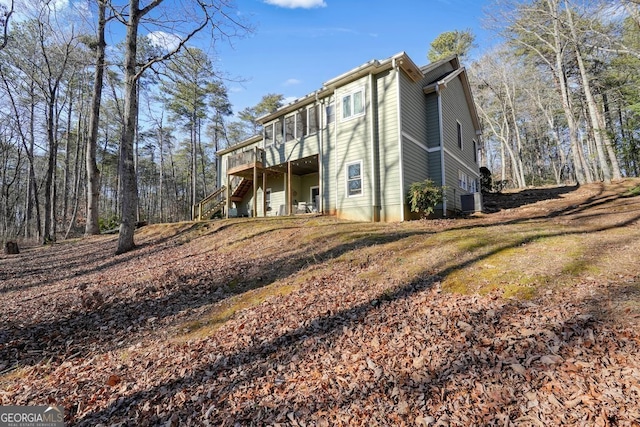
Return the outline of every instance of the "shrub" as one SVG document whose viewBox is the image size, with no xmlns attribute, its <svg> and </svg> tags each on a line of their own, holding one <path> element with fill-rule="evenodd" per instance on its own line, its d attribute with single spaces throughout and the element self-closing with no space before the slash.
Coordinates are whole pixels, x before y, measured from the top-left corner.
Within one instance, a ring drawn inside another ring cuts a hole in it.
<svg viewBox="0 0 640 427">
<path fill-rule="evenodd" d="M 492 176 L 491 172 L 488 168 L 483 166 L 479 169 L 481 176 L 480 180 L 481 192 L 484 193 L 488 193 L 492 191 Z"/>
<path fill-rule="evenodd" d="M 113 230 L 118 228 L 120 224 L 120 220 L 117 214 L 113 214 L 108 217 L 100 217 L 98 221 L 100 230 L 102 232 Z"/>
<path fill-rule="evenodd" d="M 412 212 L 420 212 L 425 217 L 433 213 L 437 205 L 443 202 L 444 192 L 444 187 L 437 186 L 432 180 L 428 179 L 411 184 L 409 191 L 408 197 Z"/>
</svg>

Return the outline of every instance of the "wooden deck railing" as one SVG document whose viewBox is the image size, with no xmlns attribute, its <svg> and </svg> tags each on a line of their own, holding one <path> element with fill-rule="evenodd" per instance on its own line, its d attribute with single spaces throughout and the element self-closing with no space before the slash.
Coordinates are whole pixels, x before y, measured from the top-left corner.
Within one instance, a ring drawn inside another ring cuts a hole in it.
<svg viewBox="0 0 640 427">
<path fill-rule="evenodd" d="M 222 186 L 216 190 L 193 207 L 193 214 L 192 216 L 193 220 L 202 220 L 210 217 L 221 210 L 226 203 L 226 187 Z"/>
<path fill-rule="evenodd" d="M 247 151 L 242 152 L 229 156 L 228 160 L 227 169 L 228 171 L 245 166 L 250 167 L 257 163 L 264 163 L 264 150 L 263 150 L 255 146 L 253 150 Z"/>
</svg>

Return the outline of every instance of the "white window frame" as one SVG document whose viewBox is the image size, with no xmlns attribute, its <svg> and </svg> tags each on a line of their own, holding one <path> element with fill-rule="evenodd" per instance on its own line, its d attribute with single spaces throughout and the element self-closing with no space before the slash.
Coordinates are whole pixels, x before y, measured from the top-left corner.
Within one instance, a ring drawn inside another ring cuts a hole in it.
<svg viewBox="0 0 640 427">
<path fill-rule="evenodd" d="M 364 116 L 366 112 L 366 106 L 365 87 L 359 87 L 355 89 L 341 95 L 340 98 L 340 104 L 341 118 L 344 122 L 358 117 Z M 354 99 L 356 94 L 360 93 L 362 98 L 361 101 L 360 111 L 356 112 L 354 110 L 355 106 Z M 345 100 L 349 98 L 349 111 L 345 113 Z"/>
<path fill-rule="evenodd" d="M 349 198 L 361 197 L 364 196 L 363 168 L 363 160 L 356 160 L 358 161 L 353 161 L 346 164 L 345 179 L 346 193 L 346 197 Z M 350 194 L 350 190 L 349 185 L 350 181 L 360 180 L 360 193 L 356 194 Z M 349 178 L 349 167 L 358 164 L 360 168 L 360 174 L 358 178 Z"/>
<path fill-rule="evenodd" d="M 327 126 L 335 122 L 336 118 L 336 103 L 334 102 L 330 102 L 325 108 L 324 114 L 325 116 L 325 125 Z"/>
<path fill-rule="evenodd" d="M 468 191 L 469 185 L 469 178 L 467 174 L 463 171 L 459 169 L 459 188 L 464 189 L 462 190 Z"/>
<path fill-rule="evenodd" d="M 275 131 L 274 122 L 272 122 L 264 126 L 264 144 L 263 146 L 264 148 L 272 146 L 275 144 Z M 268 142 L 267 137 L 267 129 L 271 129 L 271 138 L 270 142 Z"/>
<path fill-rule="evenodd" d="M 319 113 L 320 111 L 320 106 L 317 104 L 313 104 L 307 108 L 307 135 L 312 135 L 318 132 L 321 127 L 320 123 L 321 121 Z M 312 129 L 311 123 L 312 113 L 311 113 L 315 108 L 315 129 Z"/>
<path fill-rule="evenodd" d="M 284 116 L 283 120 L 284 134 L 284 143 L 295 140 L 298 138 L 296 134 L 297 132 L 297 112 Z M 290 123 L 292 127 L 289 133 L 288 122 Z M 290 140 L 287 136 L 291 135 Z"/>
</svg>

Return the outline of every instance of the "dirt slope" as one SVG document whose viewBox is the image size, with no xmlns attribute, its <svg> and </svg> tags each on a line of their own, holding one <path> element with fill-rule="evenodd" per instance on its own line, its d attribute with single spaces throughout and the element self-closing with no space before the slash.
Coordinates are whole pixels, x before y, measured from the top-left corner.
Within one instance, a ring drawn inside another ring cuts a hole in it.
<svg viewBox="0 0 640 427">
<path fill-rule="evenodd" d="M 627 180 L 618 184 L 531 190 L 487 199 L 490 212 L 470 218 L 387 224 L 350 223 L 322 216 L 157 225 L 142 228 L 137 235 L 138 250 L 114 257 L 115 238 L 101 237 L 24 250 L 18 255 L 0 255 L 0 405 L 29 405 L 55 403 L 66 406 L 68 425 L 440 425 L 640 425 L 640 222 L 640 197 L 622 197 L 640 181 Z"/>
</svg>

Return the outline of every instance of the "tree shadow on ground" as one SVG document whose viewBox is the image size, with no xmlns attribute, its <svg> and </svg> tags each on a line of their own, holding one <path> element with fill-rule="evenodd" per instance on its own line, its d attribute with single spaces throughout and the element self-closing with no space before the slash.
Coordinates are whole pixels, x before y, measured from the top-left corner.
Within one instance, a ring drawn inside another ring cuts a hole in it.
<svg viewBox="0 0 640 427">
<path fill-rule="evenodd" d="M 8 362 L 10 366 L 26 366 L 45 360 L 56 361 L 74 357 L 82 357 L 92 353 L 109 351 L 128 346 L 137 339 L 137 334 L 167 327 L 175 320 L 174 316 L 208 306 L 250 290 L 260 288 L 292 275 L 306 267 L 317 264 L 363 247 L 399 241 L 411 236 L 423 233 L 419 231 L 390 233 L 381 231 L 374 235 L 361 236 L 345 243 L 339 243 L 322 251 L 315 251 L 304 245 L 286 250 L 270 258 L 263 257 L 258 261 L 240 256 L 223 271 L 216 272 L 199 270 L 190 272 L 168 270 L 162 279 L 163 283 L 142 283 L 134 298 L 122 298 L 117 295 L 108 295 L 109 290 L 96 286 L 90 286 L 81 296 L 82 300 L 69 307 L 57 307 L 57 317 L 43 321 L 34 317 L 31 321 L 7 319 L 0 327 L 0 359 Z M 92 270 L 99 270 L 123 261 L 108 261 Z M 211 264 L 215 265 L 216 252 L 211 252 Z M 135 258 L 135 254 L 127 254 L 126 259 Z M 81 274 L 87 274 L 87 270 L 81 270 Z M 160 247 L 152 252 L 160 252 Z M 339 226 L 335 233 L 340 234 Z"/>
<path fill-rule="evenodd" d="M 320 315 L 294 329 L 265 340 L 257 338 L 224 354 L 214 362 L 197 365 L 191 374 L 178 377 L 119 399 L 105 409 L 91 413 L 76 421 L 81 425 L 91 425 L 114 418 L 143 425 L 154 425 L 165 422 L 171 416 L 183 421 L 210 405 L 214 410 L 206 411 L 210 418 L 206 421 L 216 425 L 288 423 L 289 413 L 307 414 L 304 422 L 318 421 L 316 417 L 338 408 L 347 414 L 355 403 L 362 404 L 374 400 L 384 411 L 395 408 L 400 400 L 443 406 L 451 404 L 449 395 L 462 379 L 486 380 L 489 388 L 499 384 L 495 394 L 473 403 L 485 406 L 484 419 L 470 421 L 486 423 L 512 421 L 519 415 L 519 404 L 525 403 L 523 395 L 527 390 L 515 388 L 512 395 L 499 393 L 499 388 L 530 382 L 536 391 L 543 394 L 549 368 L 546 357 L 556 363 L 550 356 L 559 356 L 564 360 L 581 353 L 587 360 L 595 356 L 587 341 L 589 331 L 597 330 L 600 319 L 584 315 L 581 308 L 550 318 L 547 324 L 537 324 L 531 333 L 521 326 L 532 303 L 516 301 L 507 301 L 496 305 L 491 314 L 474 310 L 473 305 L 466 305 L 439 320 L 449 322 L 444 329 L 429 321 L 429 316 L 417 316 L 422 323 L 410 326 L 446 336 L 448 344 L 433 354 L 434 360 L 424 371 L 424 378 L 410 378 L 404 365 L 387 366 L 382 358 L 370 357 L 371 361 L 357 363 L 362 369 L 371 371 L 361 389 L 349 392 L 345 388 L 329 381 L 323 383 L 324 390 L 320 396 L 308 396 L 305 402 L 282 402 L 279 411 L 271 411 L 255 402 L 235 403 L 232 396 L 239 396 L 259 383 L 266 387 L 264 379 L 277 380 L 277 366 L 296 366 L 309 357 L 314 347 L 310 343 L 326 343 L 333 353 L 346 331 L 376 323 L 381 324 L 393 322 L 399 307 L 417 296 L 435 292 L 438 283 L 450 274 L 497 252 L 520 246 L 532 237 L 508 244 L 432 274 L 423 274 L 416 279 L 354 306 Z M 197 405 L 188 402 L 173 408 L 174 414 L 161 414 L 143 408 L 143 401 L 169 402 L 178 391 L 194 391 L 196 387 L 214 381 L 216 393 Z M 452 418 L 456 413 L 449 408 L 442 413 Z M 396 414 L 398 422 L 407 422 L 401 414 Z M 383 424 L 395 424 L 385 417 Z"/>
</svg>

